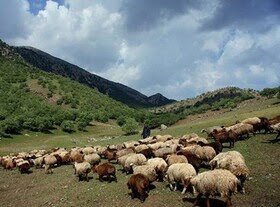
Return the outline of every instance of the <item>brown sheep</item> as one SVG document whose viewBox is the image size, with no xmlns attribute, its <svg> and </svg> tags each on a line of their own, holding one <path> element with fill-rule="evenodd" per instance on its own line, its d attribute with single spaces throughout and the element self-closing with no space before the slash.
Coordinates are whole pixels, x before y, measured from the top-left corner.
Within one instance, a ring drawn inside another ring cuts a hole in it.
<svg viewBox="0 0 280 207">
<path fill-rule="evenodd" d="M 82 163 L 83 161 L 84 154 L 83 153 L 81 150 L 72 150 L 70 153 L 70 158 L 71 162 L 73 162 Z"/>
<path fill-rule="evenodd" d="M 269 123 L 272 125 L 274 125 L 278 123 L 280 123 L 280 115 L 277 116 L 271 119 L 269 119 Z"/>
<path fill-rule="evenodd" d="M 213 130 L 212 134 L 215 140 L 215 141 L 219 141 L 220 143 L 224 143 L 229 142 L 230 144 L 230 148 L 234 147 L 234 144 L 237 139 L 237 134 L 232 130 L 226 131 L 226 129 L 224 129 L 220 131 L 217 131 L 216 129 L 214 130 Z"/>
<path fill-rule="evenodd" d="M 17 164 L 18 168 L 21 173 L 28 173 L 31 166 L 29 162 L 25 160 L 26 161 L 23 161 Z"/>
<path fill-rule="evenodd" d="M 114 161 L 112 160 L 116 161 L 117 159 L 117 150 L 115 149 L 110 149 L 108 146 L 107 148 L 103 153 L 104 158 L 108 159 L 109 162 Z"/>
<path fill-rule="evenodd" d="M 145 200 L 148 196 L 149 186 L 150 184 L 148 178 L 144 175 L 139 173 L 131 176 L 127 183 L 128 189 L 131 189 L 131 198 L 133 199 L 136 197 L 138 197 L 141 201 L 142 202 L 146 201 Z"/>
<path fill-rule="evenodd" d="M 93 173 L 97 173 L 99 176 L 99 180 L 102 182 L 105 176 L 107 178 L 110 183 L 112 181 L 112 177 L 117 183 L 116 170 L 116 169 L 112 164 L 108 163 L 104 163 L 102 164 L 96 165 L 92 167 L 92 169 Z"/>
</svg>

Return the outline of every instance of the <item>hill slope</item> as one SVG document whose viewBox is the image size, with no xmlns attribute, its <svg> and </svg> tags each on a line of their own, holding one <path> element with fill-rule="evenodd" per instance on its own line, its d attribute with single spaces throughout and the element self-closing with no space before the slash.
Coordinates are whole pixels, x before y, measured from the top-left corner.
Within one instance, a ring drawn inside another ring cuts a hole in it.
<svg viewBox="0 0 280 207">
<path fill-rule="evenodd" d="M 34 48 L 30 47 L 14 47 L 15 51 L 21 55 L 28 63 L 42 70 L 64 76 L 84 84 L 92 88 L 98 89 L 101 93 L 109 95 L 113 99 L 120 101 L 130 106 L 137 107 L 145 107 L 160 106 L 175 102 L 162 96 L 161 97 L 157 97 L 157 101 L 131 88 L 119 83 L 113 82 L 91 73 L 77 66 L 55 57 L 49 54 Z"/>
<path fill-rule="evenodd" d="M 6 44 L 0 41 L 0 131 L 11 134 L 20 132 L 24 129 L 36 131 L 47 131 L 55 127 L 64 125 L 70 131 L 79 128 L 84 128 L 93 119 L 100 121 L 105 122 L 109 119 L 116 119 L 121 116 L 133 117 L 139 122 L 144 115 L 144 112 L 130 108 L 122 103 L 115 100 L 95 90 L 77 82 L 71 80 L 51 73 L 47 73 L 29 65 L 10 47 Z"/>
</svg>

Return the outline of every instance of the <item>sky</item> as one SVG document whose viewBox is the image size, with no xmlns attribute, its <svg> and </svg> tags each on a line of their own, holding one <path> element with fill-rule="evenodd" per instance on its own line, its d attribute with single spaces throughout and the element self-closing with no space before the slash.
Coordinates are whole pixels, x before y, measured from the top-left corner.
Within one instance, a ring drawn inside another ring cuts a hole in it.
<svg viewBox="0 0 280 207">
<path fill-rule="evenodd" d="M 127 85 L 147 95 L 152 95 L 159 92 L 169 98 L 180 100 L 195 96 L 203 92 L 229 86 L 235 86 L 243 88 L 251 88 L 259 90 L 265 87 L 280 86 L 280 0 L 274 0 L 149 0 L 59 0 L 55 1 L 37 0 L 0 0 L 0 38 L 10 44 L 20 46 L 32 46 L 79 66 L 91 72 L 113 81 Z"/>
</svg>

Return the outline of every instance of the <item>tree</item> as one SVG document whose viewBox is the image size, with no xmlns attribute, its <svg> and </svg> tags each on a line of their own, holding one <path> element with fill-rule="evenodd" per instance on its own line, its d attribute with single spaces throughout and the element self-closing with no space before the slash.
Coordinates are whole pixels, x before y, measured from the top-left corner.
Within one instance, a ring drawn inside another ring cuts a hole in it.
<svg viewBox="0 0 280 207">
<path fill-rule="evenodd" d="M 125 135 L 136 134 L 137 132 L 137 128 L 138 124 L 134 118 L 130 118 L 126 119 L 125 123 L 122 127 L 122 130 L 127 134 Z"/>
</svg>

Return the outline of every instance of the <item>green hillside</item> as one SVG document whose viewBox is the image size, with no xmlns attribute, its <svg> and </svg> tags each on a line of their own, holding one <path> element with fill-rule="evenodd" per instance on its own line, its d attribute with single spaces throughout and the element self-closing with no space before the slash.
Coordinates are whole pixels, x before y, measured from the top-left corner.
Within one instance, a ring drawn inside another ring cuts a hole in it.
<svg viewBox="0 0 280 207">
<path fill-rule="evenodd" d="M 77 129 L 83 130 L 93 119 L 102 122 L 106 122 L 110 119 L 117 119 L 124 116 L 135 118 L 138 122 L 143 121 L 144 113 L 140 110 L 137 111 L 97 91 L 86 86 L 66 78 L 50 73 L 44 72 L 31 66 L 24 61 L 5 43 L 0 43 L 0 122 L 0 130 L 2 135 L 15 134 L 23 130 L 42 131 L 47 131 L 61 126 L 66 131 L 78 130 Z"/>
</svg>

